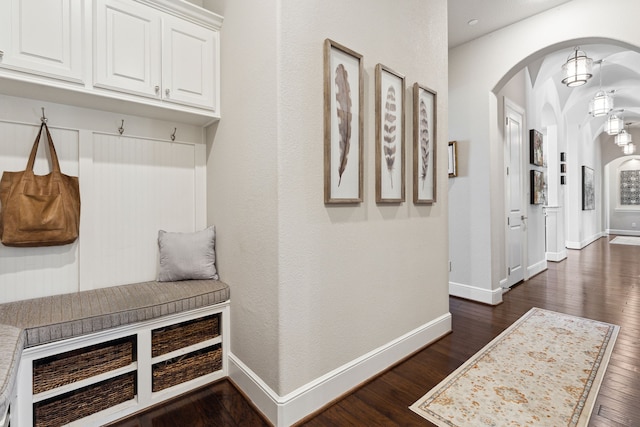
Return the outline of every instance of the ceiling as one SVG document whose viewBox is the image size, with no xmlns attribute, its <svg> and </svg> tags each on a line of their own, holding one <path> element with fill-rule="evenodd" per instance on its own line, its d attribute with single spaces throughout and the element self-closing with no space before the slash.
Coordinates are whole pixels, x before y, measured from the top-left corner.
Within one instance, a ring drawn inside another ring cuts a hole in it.
<svg viewBox="0 0 640 427">
<path fill-rule="evenodd" d="M 557 6 L 572 0 L 448 0 L 448 26 L 449 48 L 455 47 L 469 41 Z M 476 25 L 469 25 L 470 20 L 477 20 Z"/>
<path fill-rule="evenodd" d="M 625 110 L 621 113 L 625 122 L 640 128 L 640 52 L 628 48 L 606 44 L 584 44 L 580 46 L 594 62 L 602 59 L 602 66 L 593 64 L 593 76 L 585 85 L 574 88 L 568 88 L 561 83 L 562 78 L 561 67 L 573 50 L 572 46 L 548 54 L 542 58 L 527 64 L 534 88 L 550 82 L 555 85 L 558 92 L 563 112 L 568 122 L 590 127 L 594 136 L 602 132 L 606 117 L 593 118 L 588 113 L 588 104 L 600 87 L 600 78 L 604 91 L 614 91 L 614 110 Z M 509 25 L 573 0 L 448 0 L 449 49 L 455 47 Z M 467 25 L 471 19 L 478 19 L 476 25 Z"/>
</svg>

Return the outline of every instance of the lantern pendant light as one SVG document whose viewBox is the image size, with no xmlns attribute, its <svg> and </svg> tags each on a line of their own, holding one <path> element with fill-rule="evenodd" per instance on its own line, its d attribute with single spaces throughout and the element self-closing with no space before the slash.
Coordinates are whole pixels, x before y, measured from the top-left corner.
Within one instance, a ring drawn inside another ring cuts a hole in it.
<svg viewBox="0 0 640 427">
<path fill-rule="evenodd" d="M 618 146 L 623 147 L 631 143 L 632 141 L 632 137 L 630 133 L 629 133 L 623 128 L 618 135 L 615 136 L 614 141 Z"/>
<path fill-rule="evenodd" d="M 566 62 L 562 67 L 563 78 L 562 83 L 567 85 L 569 87 L 575 87 L 580 86 L 586 83 L 588 79 L 592 77 L 592 59 L 587 57 L 586 53 L 575 46 L 574 52 L 568 57 Z"/>
<path fill-rule="evenodd" d="M 610 135 L 615 135 L 619 134 L 622 129 L 624 128 L 624 124 L 623 119 L 616 114 L 612 114 L 612 115 L 608 117 L 607 121 L 605 123 L 605 131 Z"/>
<path fill-rule="evenodd" d="M 628 143 L 622 147 L 622 150 L 625 155 L 630 155 L 634 154 L 636 149 L 635 144 L 631 143 Z"/>
<path fill-rule="evenodd" d="M 600 65 L 599 81 L 599 89 L 589 104 L 589 113 L 594 117 L 599 117 L 607 114 L 613 110 L 613 97 L 602 89 L 602 60 L 598 61 Z"/>
</svg>

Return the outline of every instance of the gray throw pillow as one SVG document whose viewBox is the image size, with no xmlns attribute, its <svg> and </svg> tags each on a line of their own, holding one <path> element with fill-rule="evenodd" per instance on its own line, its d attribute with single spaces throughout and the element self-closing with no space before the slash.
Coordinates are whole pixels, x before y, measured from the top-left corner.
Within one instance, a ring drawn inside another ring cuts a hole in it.
<svg viewBox="0 0 640 427">
<path fill-rule="evenodd" d="M 213 225 L 201 231 L 188 233 L 159 231 L 158 235 L 159 257 L 159 268 L 158 281 L 175 281 L 197 279 L 213 279 L 218 280 L 218 276 L 215 263 L 215 229 Z"/>
</svg>

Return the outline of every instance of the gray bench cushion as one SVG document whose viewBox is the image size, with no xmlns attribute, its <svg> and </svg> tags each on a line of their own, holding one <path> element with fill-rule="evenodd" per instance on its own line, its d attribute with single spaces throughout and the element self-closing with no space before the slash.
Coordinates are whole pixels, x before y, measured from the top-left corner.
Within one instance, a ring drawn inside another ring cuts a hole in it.
<svg viewBox="0 0 640 427">
<path fill-rule="evenodd" d="M 19 362 L 24 344 L 24 334 L 22 330 L 12 326 L 0 324 L 0 421 L 5 414 L 15 389 L 15 384 Z"/>
<path fill-rule="evenodd" d="M 215 280 L 191 280 L 176 282 L 147 282 L 92 290 L 0 304 L 0 324 L 10 325 L 26 331 L 25 347 L 29 347 L 69 338 L 193 309 L 217 304 L 228 300 L 230 295 L 229 287 L 225 283 Z"/>
</svg>

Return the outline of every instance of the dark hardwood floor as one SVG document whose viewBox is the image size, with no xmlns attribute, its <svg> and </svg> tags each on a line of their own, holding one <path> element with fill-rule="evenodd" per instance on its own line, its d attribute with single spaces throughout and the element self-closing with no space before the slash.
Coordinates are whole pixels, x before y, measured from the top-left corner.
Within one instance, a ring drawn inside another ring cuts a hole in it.
<svg viewBox="0 0 640 427">
<path fill-rule="evenodd" d="M 597 241 L 580 251 L 570 250 L 568 259 L 559 263 L 549 263 L 548 270 L 515 287 L 504 295 L 504 303 L 493 307 L 455 298 L 450 298 L 453 332 L 380 375 L 320 412 L 309 417 L 298 425 L 308 427 L 325 426 L 428 426 L 432 424 L 410 411 L 408 407 L 526 312 L 533 306 L 621 325 L 621 329 L 591 417 L 590 426 L 640 426 L 640 246 L 608 244 L 612 236 Z M 268 425 L 229 381 L 225 380 L 179 398 L 169 403 L 115 424 L 120 427 L 209 426 L 257 426 Z"/>
</svg>

